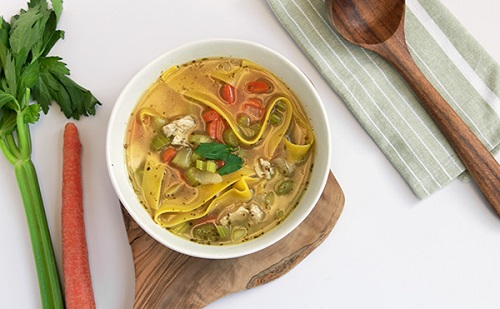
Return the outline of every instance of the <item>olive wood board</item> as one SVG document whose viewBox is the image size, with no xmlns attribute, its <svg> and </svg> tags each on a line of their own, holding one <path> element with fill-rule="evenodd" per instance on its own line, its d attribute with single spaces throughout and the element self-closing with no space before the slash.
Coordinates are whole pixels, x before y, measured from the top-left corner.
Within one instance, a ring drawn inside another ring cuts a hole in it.
<svg viewBox="0 0 500 309">
<path fill-rule="evenodd" d="M 344 194 L 334 175 L 330 172 L 325 188 L 317 204 L 307 218 L 293 231 L 284 238 L 271 246 L 255 253 L 241 257 L 221 260 L 204 259 L 188 256 L 169 249 L 155 240 L 141 229 L 137 223 L 130 217 L 126 210 L 122 207 L 125 226 L 134 261 L 136 283 L 135 288 L 134 309 L 175 308 L 203 308 L 221 297 L 268 283 L 282 276 L 297 265 L 327 238 L 337 221 L 343 209 L 344 203 Z"/>
</svg>

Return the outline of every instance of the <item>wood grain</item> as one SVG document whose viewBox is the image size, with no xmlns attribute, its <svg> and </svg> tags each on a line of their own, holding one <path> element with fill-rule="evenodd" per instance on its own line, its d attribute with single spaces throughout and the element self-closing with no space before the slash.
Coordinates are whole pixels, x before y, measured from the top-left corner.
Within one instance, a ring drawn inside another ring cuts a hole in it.
<svg viewBox="0 0 500 309">
<path fill-rule="evenodd" d="M 344 195 L 335 177 L 330 173 L 326 187 L 315 208 L 299 227 L 283 239 L 270 247 L 250 255 L 237 258 L 222 260 L 214 260 L 191 257 L 174 251 L 160 244 L 142 230 L 122 206 L 125 225 L 135 265 L 136 283 L 134 309 L 145 308 L 149 309 L 158 308 L 202 308 L 214 301 L 224 296 L 265 284 L 282 276 L 292 269 L 322 243 L 330 233 L 337 221 L 343 209 L 344 201 Z"/>
<path fill-rule="evenodd" d="M 404 0 L 326 0 L 325 3 L 328 17 L 332 27 L 351 43 L 376 52 L 396 69 L 419 99 L 421 104 L 438 127 L 473 178 L 486 199 L 494 209 L 498 216 L 500 216 L 500 165 L 492 155 L 462 119 L 427 79 L 413 59 L 406 44 L 404 21 L 406 5 Z"/>
</svg>

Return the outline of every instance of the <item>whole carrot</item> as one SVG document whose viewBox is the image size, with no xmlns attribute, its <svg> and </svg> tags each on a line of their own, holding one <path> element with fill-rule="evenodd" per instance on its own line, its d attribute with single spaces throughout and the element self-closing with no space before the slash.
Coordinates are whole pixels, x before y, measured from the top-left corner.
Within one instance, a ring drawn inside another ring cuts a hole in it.
<svg viewBox="0 0 500 309">
<path fill-rule="evenodd" d="M 65 293 L 66 309 L 79 309 L 96 308 L 93 291 L 89 264 L 84 219 L 81 171 L 81 145 L 78 134 L 78 130 L 74 123 L 68 123 L 65 127 L 64 133 L 63 156 L 62 213 L 62 222 L 63 266 Z"/>
</svg>

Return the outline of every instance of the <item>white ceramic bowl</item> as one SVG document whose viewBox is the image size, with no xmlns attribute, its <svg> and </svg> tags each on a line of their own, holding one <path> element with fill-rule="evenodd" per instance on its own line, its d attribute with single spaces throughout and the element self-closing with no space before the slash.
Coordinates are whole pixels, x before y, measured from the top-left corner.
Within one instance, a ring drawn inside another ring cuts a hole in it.
<svg viewBox="0 0 500 309">
<path fill-rule="evenodd" d="M 151 236 L 164 245 L 181 253 L 201 258 L 222 259 L 237 257 L 252 253 L 270 246 L 284 237 L 297 227 L 308 215 L 315 205 L 324 189 L 330 169 L 330 159 L 331 155 L 330 134 L 327 116 L 319 96 L 309 79 L 291 62 L 276 52 L 264 46 L 247 41 L 223 39 L 214 39 L 190 43 L 174 49 L 157 58 L 136 74 L 123 90 L 115 103 L 108 125 L 106 151 L 107 166 L 112 183 L 119 198 L 131 217 Z M 241 244 L 222 246 L 211 246 L 199 244 L 178 237 L 156 224 L 140 204 L 130 182 L 126 167 L 124 146 L 129 118 L 132 111 L 145 91 L 158 79 L 162 72 L 172 66 L 185 63 L 199 58 L 220 56 L 242 58 L 252 61 L 266 68 L 272 72 L 289 86 L 301 102 L 311 121 L 316 138 L 316 155 L 308 189 L 304 194 L 299 204 L 280 225 L 258 238 Z"/>
</svg>

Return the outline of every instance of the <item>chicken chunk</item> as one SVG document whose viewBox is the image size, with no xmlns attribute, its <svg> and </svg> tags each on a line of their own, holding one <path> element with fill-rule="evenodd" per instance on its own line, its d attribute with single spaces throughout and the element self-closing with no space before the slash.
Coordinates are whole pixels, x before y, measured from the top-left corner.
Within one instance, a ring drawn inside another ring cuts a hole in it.
<svg viewBox="0 0 500 309">
<path fill-rule="evenodd" d="M 257 223 L 262 221 L 264 217 L 264 213 L 258 205 L 254 203 L 252 203 L 249 208 L 249 211 L 253 222 Z"/>
<path fill-rule="evenodd" d="M 172 137 L 173 139 L 171 145 L 188 145 L 187 141 L 186 136 L 189 131 L 196 126 L 195 120 L 192 116 L 188 115 L 184 117 L 174 121 L 164 126 L 163 129 L 164 132 L 167 137 Z"/>
<path fill-rule="evenodd" d="M 238 222 L 242 221 L 248 217 L 249 217 L 250 213 L 247 209 L 242 206 L 235 211 L 230 213 L 229 213 L 223 217 L 220 221 L 220 223 L 224 226 L 230 225 L 229 224 L 229 223 L 234 222 Z"/>
<path fill-rule="evenodd" d="M 258 205 L 254 203 L 247 207 L 241 206 L 235 211 L 227 214 L 219 221 L 223 226 L 227 226 L 231 223 L 236 223 L 247 222 L 249 225 L 261 222 L 264 217 L 264 213 Z"/>
<path fill-rule="evenodd" d="M 269 161 L 267 161 L 261 158 L 259 158 L 259 162 L 254 165 L 254 169 L 258 177 L 261 178 L 271 179 L 275 172 L 274 168 Z"/>
</svg>

